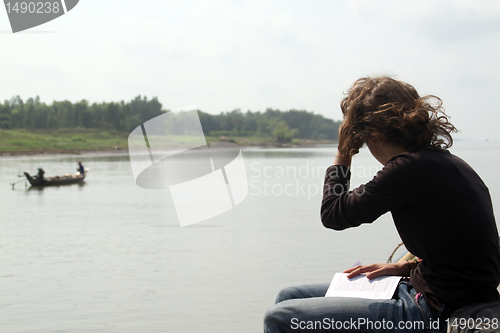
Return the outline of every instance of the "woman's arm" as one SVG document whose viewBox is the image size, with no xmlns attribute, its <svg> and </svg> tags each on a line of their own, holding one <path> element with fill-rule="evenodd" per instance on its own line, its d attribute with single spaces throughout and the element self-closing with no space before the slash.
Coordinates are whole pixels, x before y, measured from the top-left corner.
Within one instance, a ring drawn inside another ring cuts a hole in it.
<svg viewBox="0 0 500 333">
<path fill-rule="evenodd" d="M 331 166 L 327 169 L 323 191 L 323 198 L 321 208 L 321 219 L 325 227 L 337 230 L 343 230 L 347 228 L 358 226 L 363 223 L 371 223 L 384 213 L 408 204 L 412 202 L 420 190 L 415 187 L 420 186 L 419 170 L 413 160 L 413 156 L 406 154 L 401 154 L 390 161 L 383 167 L 371 181 L 350 191 L 350 174 L 349 159 L 339 156 L 335 157 L 336 162 L 341 164 Z"/>
</svg>

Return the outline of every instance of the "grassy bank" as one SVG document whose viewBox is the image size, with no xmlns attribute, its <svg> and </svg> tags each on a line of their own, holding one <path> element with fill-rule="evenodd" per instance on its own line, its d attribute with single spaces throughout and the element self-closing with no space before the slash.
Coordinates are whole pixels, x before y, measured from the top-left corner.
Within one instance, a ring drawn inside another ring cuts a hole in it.
<svg viewBox="0 0 500 333">
<path fill-rule="evenodd" d="M 46 131 L 7 130 L 0 130 L 0 153 L 66 152 L 93 150 L 104 150 L 113 149 L 116 147 L 127 148 L 127 142 L 128 134 L 87 129 L 74 129 L 76 130 L 64 129 L 66 130 Z"/>
<path fill-rule="evenodd" d="M 128 149 L 128 137 L 129 133 L 122 133 L 114 131 L 106 131 L 90 129 L 63 129 L 65 130 L 45 131 L 5 130 L 0 130 L 0 154 L 27 153 L 41 153 L 58 152 L 65 153 L 116 149 L 118 147 L 124 149 Z M 233 142 L 241 146 L 276 146 L 280 147 L 313 145 L 320 144 L 330 144 L 334 141 L 322 140 L 294 139 L 291 143 L 281 143 L 277 142 L 271 137 L 256 136 L 254 137 L 245 137 L 229 136 L 227 137 L 207 137 L 207 141 L 211 142 L 222 141 Z"/>
</svg>

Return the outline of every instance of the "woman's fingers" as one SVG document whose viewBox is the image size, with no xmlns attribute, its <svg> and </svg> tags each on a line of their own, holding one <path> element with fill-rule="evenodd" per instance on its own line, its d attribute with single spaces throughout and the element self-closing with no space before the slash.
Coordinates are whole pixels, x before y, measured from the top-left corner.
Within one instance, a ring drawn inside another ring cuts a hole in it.
<svg viewBox="0 0 500 333">
<path fill-rule="evenodd" d="M 380 276 L 389 275 L 385 272 L 387 271 L 383 268 L 378 270 L 370 272 L 371 273 L 366 274 L 366 276 L 368 279 L 372 279 Z"/>
<path fill-rule="evenodd" d="M 356 266 L 354 266 L 350 268 L 343 271 L 343 273 L 349 273 L 358 268 L 362 266 L 358 265 Z"/>
<path fill-rule="evenodd" d="M 352 267 L 344 271 L 344 273 L 349 273 L 348 278 L 351 278 L 361 274 L 365 273 L 368 279 L 372 279 L 380 276 L 389 275 L 399 275 L 399 269 L 397 265 L 391 264 L 372 264 L 368 265 L 360 265 Z"/>
<path fill-rule="evenodd" d="M 380 268 L 379 265 L 375 264 L 370 264 L 372 265 L 361 265 L 350 268 L 344 271 L 344 273 L 348 273 L 350 274 L 346 277 L 350 278 L 359 275 L 363 273 L 372 272 L 379 269 Z"/>
</svg>

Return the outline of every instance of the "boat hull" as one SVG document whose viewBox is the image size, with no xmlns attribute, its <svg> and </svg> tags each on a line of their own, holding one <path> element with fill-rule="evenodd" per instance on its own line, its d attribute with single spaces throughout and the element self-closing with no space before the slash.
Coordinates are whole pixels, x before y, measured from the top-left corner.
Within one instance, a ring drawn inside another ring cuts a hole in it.
<svg viewBox="0 0 500 333">
<path fill-rule="evenodd" d="M 37 177 L 32 177 L 26 172 L 24 172 L 25 176 L 32 186 L 42 187 L 43 186 L 51 186 L 68 185 L 82 182 L 85 178 L 86 174 L 80 175 L 74 175 L 66 176 L 58 177 L 60 176 L 45 178 L 40 181 Z"/>
</svg>

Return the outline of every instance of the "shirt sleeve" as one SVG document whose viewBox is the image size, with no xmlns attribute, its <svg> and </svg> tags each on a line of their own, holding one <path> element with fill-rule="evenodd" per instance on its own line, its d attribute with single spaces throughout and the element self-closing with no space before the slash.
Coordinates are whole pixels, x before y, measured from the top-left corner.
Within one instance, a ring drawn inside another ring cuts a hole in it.
<svg viewBox="0 0 500 333">
<path fill-rule="evenodd" d="M 418 169 L 410 156 L 402 154 L 391 159 L 376 175 L 371 181 L 350 191 L 349 184 L 351 174 L 349 168 L 345 166 L 335 165 L 328 168 L 326 173 L 321 210 L 321 219 L 324 226 L 336 230 L 343 230 L 347 228 L 358 226 L 363 223 L 370 223 L 374 221 L 380 216 L 385 213 L 411 203 L 418 190 L 419 178 L 420 180 Z"/>
</svg>

